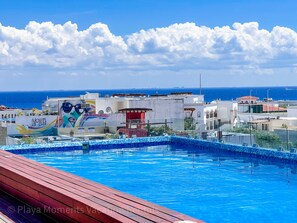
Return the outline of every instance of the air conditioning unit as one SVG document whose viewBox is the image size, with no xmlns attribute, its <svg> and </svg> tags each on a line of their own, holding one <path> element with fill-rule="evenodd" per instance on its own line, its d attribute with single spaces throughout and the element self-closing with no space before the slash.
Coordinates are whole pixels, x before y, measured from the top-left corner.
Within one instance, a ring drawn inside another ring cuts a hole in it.
<svg viewBox="0 0 297 223">
<path fill-rule="evenodd" d="M 108 106 L 105 110 L 107 111 L 105 112 L 111 114 L 113 112 L 111 108 L 111 107 Z"/>
</svg>

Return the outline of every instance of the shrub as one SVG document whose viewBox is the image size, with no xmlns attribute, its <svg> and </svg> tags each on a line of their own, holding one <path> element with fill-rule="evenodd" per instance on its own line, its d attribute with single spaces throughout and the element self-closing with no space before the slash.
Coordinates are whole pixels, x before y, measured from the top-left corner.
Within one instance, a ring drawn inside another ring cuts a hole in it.
<svg viewBox="0 0 297 223">
<path fill-rule="evenodd" d="M 194 118 L 192 117 L 186 117 L 184 120 L 184 129 L 187 130 L 195 130 L 196 128 L 194 121 Z"/>
</svg>

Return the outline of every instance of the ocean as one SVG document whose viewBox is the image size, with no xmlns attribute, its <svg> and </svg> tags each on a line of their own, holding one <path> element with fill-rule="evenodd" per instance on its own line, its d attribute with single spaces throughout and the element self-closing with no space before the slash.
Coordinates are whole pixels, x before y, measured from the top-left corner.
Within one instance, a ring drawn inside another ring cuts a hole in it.
<svg viewBox="0 0 297 223">
<path fill-rule="evenodd" d="M 142 93 L 150 95 L 153 94 L 169 94 L 172 92 L 192 92 L 195 94 L 199 94 L 201 89 L 195 88 L 169 88 L 157 89 L 151 88 L 149 89 L 131 89 L 97 90 L 92 90 L 54 91 L 32 91 L 20 92 L 22 91 L 14 92 L 0 92 L 0 105 L 4 105 L 11 108 L 36 108 L 41 109 L 41 105 L 47 98 L 79 96 L 87 92 L 94 93 L 99 93 L 101 97 L 108 96 L 118 93 Z M 261 101 L 265 97 L 273 98 L 275 100 L 297 100 L 297 86 L 295 87 L 255 87 L 221 88 L 202 88 L 202 93 L 204 96 L 206 102 L 210 102 L 217 99 L 226 100 L 234 100 L 239 97 L 244 96 L 250 95 L 259 97 Z"/>
</svg>

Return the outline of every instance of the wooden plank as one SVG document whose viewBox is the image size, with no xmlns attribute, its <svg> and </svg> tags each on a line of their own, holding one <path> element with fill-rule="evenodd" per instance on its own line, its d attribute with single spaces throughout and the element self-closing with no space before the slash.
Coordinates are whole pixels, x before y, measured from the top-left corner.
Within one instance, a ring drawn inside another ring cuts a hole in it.
<svg viewBox="0 0 297 223">
<path fill-rule="evenodd" d="M 34 223 L 53 222 L 57 222 L 56 220 L 45 214 L 41 214 L 41 208 L 36 206 L 31 206 L 27 203 L 22 201 L 19 199 L 8 194 L 7 192 L 0 190 L 0 212 L 3 211 L 6 216 L 20 223 L 20 222 L 25 223 Z M 61 219 L 61 222 L 70 222 L 69 219 Z"/>
<path fill-rule="evenodd" d="M 80 196 L 76 193 L 70 192 L 54 185 L 50 185 L 46 184 L 45 187 L 38 187 L 36 186 L 41 186 L 32 181 L 29 181 L 29 187 L 31 187 L 33 191 L 34 190 L 38 190 L 38 192 L 45 194 L 55 199 L 58 199 L 63 203 L 67 205 L 71 208 L 73 208 L 74 207 L 73 202 L 74 204 L 74 200 L 79 200 L 82 202 L 82 206 L 76 208 L 80 208 L 84 210 L 89 210 L 93 208 L 98 210 L 101 211 L 96 213 L 90 212 L 92 216 L 100 214 L 101 217 L 107 212 L 116 219 L 116 217 L 120 217 L 122 219 L 124 218 L 117 213 L 102 206 L 96 204 L 96 203 L 89 200 L 85 198 Z M 27 179 L 22 180 L 22 178 L 18 179 L 19 178 L 14 175 L 16 174 L 12 172 L 5 174 L 8 175 L 12 178 L 20 180 L 19 181 L 17 185 L 17 186 L 22 192 L 26 191 L 22 188 L 24 187 L 24 183 L 28 185 Z M 38 200 L 40 194 L 36 195 L 38 196 L 33 197 Z M 126 222 L 134 222 L 129 219 L 126 219 Z M 38 179 L 39 182 L 44 183 L 43 181 Z M 26 173 L 23 173 L 24 176 L 26 176 Z M 32 197 L 35 194 L 31 194 Z M 10 181 L 7 180 L 9 184 Z M 31 174 L 30 177 L 32 178 Z M 0 172 L 1 174 L 1 169 Z M 12 186 L 14 185 L 9 185 Z"/>
<path fill-rule="evenodd" d="M 46 209 L 50 208 L 50 207 L 40 201 L 35 199 L 15 188 L 11 187 L 7 184 L 2 183 L 1 186 L 2 190 L 4 190 L 15 196 L 16 196 L 24 201 L 25 201 L 35 208 L 35 211 L 37 208 Z M 65 215 L 64 215 L 63 215 L 56 214 L 51 216 L 54 216 L 62 222 L 76 223 L 78 222 Z M 49 214 L 50 216 L 50 213 L 46 213 L 44 214 Z M 52 222 L 54 222 L 53 220 Z"/>
<path fill-rule="evenodd" d="M 14 223 L 16 222 L 6 216 L 2 213 L 0 211 L 0 223 Z"/>
<path fill-rule="evenodd" d="M 113 211 L 99 205 L 94 202 L 88 200 L 73 193 L 69 192 L 54 185 L 50 185 L 38 179 L 34 179 L 31 175 L 21 172 L 18 170 L 10 170 L 12 172 L 6 171 L 6 175 L 13 179 L 19 180 L 17 184 L 5 179 L 4 180 L 5 176 L 2 175 L 2 170 L 5 166 L 6 170 L 12 169 L 5 164 L 0 169 L 0 179 L 3 183 L 7 183 L 9 186 L 13 187 L 17 185 L 17 189 L 24 194 L 24 193 L 27 188 L 23 190 L 23 185 L 28 186 L 32 188 L 32 190 L 37 190 L 41 193 L 46 194 L 55 199 L 60 199 L 61 203 L 65 204 L 66 202 L 70 208 L 73 208 L 74 200 L 78 200 L 81 201 L 81 206 L 75 208 L 80 208 L 86 212 L 89 215 L 95 218 L 99 218 L 107 219 L 107 222 L 122 222 L 116 220 L 118 219 L 125 220 L 125 222 L 129 222 L 133 223 L 136 222 L 119 214 Z M 39 195 L 32 197 L 37 200 L 40 199 Z M 89 211 L 93 209 L 98 210 L 98 212 Z M 28 180 L 29 177 L 32 181 Z M 34 196 L 32 192 L 31 196 Z M 58 206 L 54 208 L 59 208 Z M 23 176 L 18 175 L 22 174 Z"/>
</svg>

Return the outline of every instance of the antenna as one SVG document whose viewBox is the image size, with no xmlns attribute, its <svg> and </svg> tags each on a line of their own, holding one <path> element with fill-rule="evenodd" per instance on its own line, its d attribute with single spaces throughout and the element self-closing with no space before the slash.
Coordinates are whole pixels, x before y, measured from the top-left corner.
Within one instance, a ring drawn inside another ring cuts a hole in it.
<svg viewBox="0 0 297 223">
<path fill-rule="evenodd" d="M 200 74 L 200 96 L 202 93 L 202 88 L 201 85 L 202 87 L 202 83 L 201 72 Z"/>
</svg>

